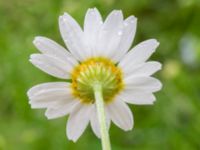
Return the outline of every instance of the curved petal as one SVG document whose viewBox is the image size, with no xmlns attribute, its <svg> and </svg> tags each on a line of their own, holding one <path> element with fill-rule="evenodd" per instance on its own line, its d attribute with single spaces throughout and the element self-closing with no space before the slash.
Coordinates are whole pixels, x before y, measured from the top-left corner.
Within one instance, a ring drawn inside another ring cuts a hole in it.
<svg viewBox="0 0 200 150">
<path fill-rule="evenodd" d="M 131 130 L 133 127 L 133 116 L 131 111 L 127 104 L 121 100 L 115 100 L 114 102 L 109 104 L 106 106 L 107 112 L 108 112 L 111 119 L 117 126 L 126 131 Z"/>
<path fill-rule="evenodd" d="M 74 107 L 80 103 L 80 101 L 76 99 L 71 99 L 69 102 L 69 100 L 63 104 L 56 107 L 51 107 L 46 110 L 45 115 L 48 119 L 53 119 L 58 118 L 64 116 L 68 114 L 72 111 Z"/>
<path fill-rule="evenodd" d="M 130 68 L 128 69 L 130 70 L 125 69 L 125 70 L 122 69 L 124 73 L 124 77 L 127 78 L 133 76 L 150 76 L 161 69 L 162 65 L 158 62 L 154 61 L 149 61 L 147 62 L 138 64 L 138 65 L 133 66 Z"/>
<path fill-rule="evenodd" d="M 130 69 L 130 68 L 136 64 L 143 63 L 149 58 L 158 46 L 160 44 L 154 39 L 149 39 L 151 40 L 147 40 L 141 43 L 140 43 L 137 45 L 124 56 L 120 62 L 119 65 L 125 72 Z"/>
<path fill-rule="evenodd" d="M 124 79 L 125 85 L 126 87 L 124 88 L 131 90 L 143 90 L 145 92 L 149 92 L 147 93 L 159 91 L 162 87 L 162 85 L 160 81 L 152 77 L 136 77 L 132 76 Z"/>
<path fill-rule="evenodd" d="M 30 57 L 30 62 L 38 68 L 47 73 L 55 77 L 64 79 L 68 79 L 70 77 L 70 73 L 73 68 L 73 66 L 60 59 L 56 57 L 51 56 L 43 54 L 32 54 Z"/>
<path fill-rule="evenodd" d="M 69 97 L 67 94 L 60 94 L 58 97 L 57 94 L 59 93 L 54 92 L 51 94 L 52 96 L 44 94 L 41 94 L 41 96 L 37 96 L 32 98 L 28 98 L 30 99 L 29 102 L 30 106 L 31 104 L 31 108 L 56 108 L 61 106 L 67 103 L 72 101 L 73 99 L 74 98 L 70 95 Z M 48 93 L 47 91 L 46 93 Z"/>
<path fill-rule="evenodd" d="M 96 52 L 96 56 L 102 56 L 110 58 L 116 51 L 115 51 L 117 47 L 119 42 L 120 42 L 122 30 L 123 20 L 123 16 L 121 11 L 120 11 L 115 10 L 111 12 L 106 19 L 100 30 L 100 32 L 97 39 Z"/>
<path fill-rule="evenodd" d="M 42 108 L 53 107 L 57 107 L 66 103 L 70 102 L 73 98 L 70 91 L 69 87 L 69 83 L 65 82 L 51 82 L 49 83 L 45 83 L 37 85 L 28 90 L 27 94 L 29 98 L 29 103 L 30 103 L 32 108 Z"/>
<path fill-rule="evenodd" d="M 92 109 L 91 105 L 83 104 L 81 103 L 77 105 L 70 114 L 67 125 L 67 135 L 69 139 L 75 142 L 78 140 L 78 139 L 82 134 L 86 128 L 89 122 L 89 121 L 91 114 L 91 109 Z"/>
<path fill-rule="evenodd" d="M 97 113 L 96 107 L 94 104 L 93 108 L 93 112 L 90 114 L 92 114 L 90 120 L 91 126 L 93 131 L 98 138 L 101 138 L 100 127 L 100 126 Z M 108 131 L 110 127 L 110 118 L 108 117 L 108 113 L 106 112 L 105 111 L 106 115 L 106 123 Z"/>
<path fill-rule="evenodd" d="M 91 8 L 93 9 L 88 9 L 88 10 L 85 17 L 84 26 L 84 35 L 87 42 L 88 47 L 90 47 L 89 51 L 90 49 L 89 55 L 90 57 L 94 56 L 95 52 L 95 46 L 97 43 L 97 39 L 99 32 L 100 29 L 103 23 L 101 15 L 97 9 L 95 8 Z"/>
<path fill-rule="evenodd" d="M 148 105 L 153 104 L 156 99 L 155 96 L 151 93 L 146 93 L 141 91 L 135 90 L 137 91 L 133 90 L 123 90 L 125 91 L 121 92 L 117 98 L 131 104 L 142 105 Z"/>
<path fill-rule="evenodd" d="M 89 49 L 86 45 L 84 39 L 84 35 L 82 30 L 78 24 L 69 14 L 65 13 L 64 15 L 59 17 L 59 26 L 61 35 L 63 39 L 69 50 L 77 60 L 84 60 L 87 56 L 88 58 L 88 49 Z"/>
<path fill-rule="evenodd" d="M 32 109 L 45 108 L 49 108 L 53 107 L 54 108 L 55 107 L 56 108 L 62 105 L 67 101 L 65 100 L 55 99 L 55 101 L 38 101 L 30 100 L 29 103 L 30 104 Z"/>
<path fill-rule="evenodd" d="M 35 37 L 35 38 L 33 42 L 35 46 L 36 46 L 38 50 L 42 52 L 44 54 L 50 55 L 51 56 L 56 57 L 67 63 L 72 65 L 73 66 L 77 65 L 78 62 L 74 59 L 72 55 L 64 48 L 52 40 L 48 38 L 40 36 L 39 36 Z"/>
<path fill-rule="evenodd" d="M 116 52 L 112 57 L 115 62 L 121 61 L 120 60 L 127 52 L 130 48 L 134 39 L 136 31 L 137 23 L 137 18 L 133 16 L 131 16 L 127 18 L 123 23 L 123 31 L 122 33 L 120 42 L 116 50 Z"/>
<path fill-rule="evenodd" d="M 39 94 L 37 93 L 43 92 L 50 89 L 67 89 L 67 91 L 69 87 L 69 83 L 65 82 L 48 82 L 50 83 L 45 83 L 39 84 L 35 86 L 30 89 L 29 89 L 27 93 L 29 97 L 33 97 L 34 96 Z"/>
</svg>

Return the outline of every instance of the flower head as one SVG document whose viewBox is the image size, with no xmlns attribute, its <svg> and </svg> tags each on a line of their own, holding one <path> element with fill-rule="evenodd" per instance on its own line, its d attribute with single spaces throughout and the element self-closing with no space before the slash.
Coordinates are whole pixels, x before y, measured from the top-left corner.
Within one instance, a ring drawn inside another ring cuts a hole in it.
<svg viewBox="0 0 200 150">
<path fill-rule="evenodd" d="M 109 128 L 111 120 L 119 127 L 126 131 L 132 129 L 133 125 L 133 117 L 131 111 L 126 103 L 137 104 L 152 104 L 155 100 L 153 93 L 161 89 L 161 83 L 150 75 L 161 69 L 161 63 L 154 61 L 147 61 L 159 44 L 155 39 L 147 40 L 130 49 L 133 40 L 135 35 L 137 19 L 133 16 L 124 19 L 121 11 L 115 10 L 110 13 L 104 22 L 98 10 L 96 8 L 87 10 L 83 30 L 72 17 L 67 13 L 59 17 L 59 26 L 62 37 L 68 49 L 66 49 L 50 39 L 43 37 L 36 37 L 33 43 L 41 53 L 31 55 L 30 60 L 34 65 L 43 71 L 55 77 L 68 80 L 61 82 L 53 82 L 40 84 L 33 87 L 28 91 L 29 102 L 32 108 L 47 108 L 45 115 L 50 119 L 61 117 L 69 114 L 67 126 L 67 137 L 75 142 L 81 135 L 89 123 L 97 137 L 100 137 L 99 120 L 98 122 L 94 94 L 94 86 L 96 83 L 101 84 L 104 101 L 104 105 L 106 114 L 107 126 Z"/>
</svg>

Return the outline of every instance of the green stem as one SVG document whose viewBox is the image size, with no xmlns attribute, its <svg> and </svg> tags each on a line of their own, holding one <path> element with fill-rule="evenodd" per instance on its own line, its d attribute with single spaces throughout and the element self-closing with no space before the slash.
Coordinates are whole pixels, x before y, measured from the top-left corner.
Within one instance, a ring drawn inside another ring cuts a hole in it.
<svg viewBox="0 0 200 150">
<path fill-rule="evenodd" d="M 100 125 L 101 138 L 102 148 L 104 150 L 111 150 L 111 148 L 109 136 L 108 130 L 106 124 L 106 120 L 104 106 L 104 102 L 103 97 L 102 88 L 101 84 L 97 83 L 95 84 L 94 84 L 93 88 L 94 90 L 95 100 L 97 111 L 98 118 Z"/>
</svg>

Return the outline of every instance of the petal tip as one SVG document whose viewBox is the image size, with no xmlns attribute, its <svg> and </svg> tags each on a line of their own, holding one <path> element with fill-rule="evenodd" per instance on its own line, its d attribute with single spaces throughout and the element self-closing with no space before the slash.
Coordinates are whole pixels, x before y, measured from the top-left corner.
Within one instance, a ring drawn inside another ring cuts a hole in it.
<svg viewBox="0 0 200 150">
<path fill-rule="evenodd" d="M 130 15 L 130 19 L 133 21 L 137 21 L 137 16 L 136 18 L 133 14 L 131 17 Z"/>
<path fill-rule="evenodd" d="M 53 119 L 53 117 L 49 116 L 46 111 L 45 113 L 45 117 L 49 120 Z"/>
<path fill-rule="evenodd" d="M 74 142 L 74 143 L 77 142 L 78 138 L 74 137 L 70 136 L 72 135 L 67 135 L 68 139 Z"/>
<path fill-rule="evenodd" d="M 34 38 L 32 42 L 36 47 L 37 47 L 37 46 L 40 42 L 42 38 L 41 36 L 38 36 L 34 37 Z"/>
<path fill-rule="evenodd" d="M 59 15 L 58 21 L 59 19 L 59 23 L 63 22 L 63 16 L 65 15 L 61 15 L 60 17 Z"/>
<path fill-rule="evenodd" d="M 160 43 L 159 42 L 157 39 L 153 39 L 154 44 L 155 42 L 156 47 L 158 47 Z"/>
<path fill-rule="evenodd" d="M 33 62 L 31 61 L 36 58 L 36 57 L 40 55 L 41 54 L 31 54 L 29 60 L 29 61 Z"/>
<path fill-rule="evenodd" d="M 29 89 L 26 93 L 26 94 L 30 100 L 31 94 L 31 89 Z M 30 102 L 30 101 L 29 100 L 29 102 Z"/>
<path fill-rule="evenodd" d="M 123 130 L 125 131 L 128 132 L 126 131 L 131 131 L 133 128 L 133 124 L 132 126 L 125 129 Z"/>
</svg>

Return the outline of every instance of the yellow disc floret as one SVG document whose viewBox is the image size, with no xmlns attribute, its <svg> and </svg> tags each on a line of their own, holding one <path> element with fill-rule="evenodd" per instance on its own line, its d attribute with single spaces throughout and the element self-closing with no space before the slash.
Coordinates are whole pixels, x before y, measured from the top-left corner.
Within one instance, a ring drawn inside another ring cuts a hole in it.
<svg viewBox="0 0 200 150">
<path fill-rule="evenodd" d="M 84 103 L 94 103 L 95 101 L 93 88 L 95 83 L 101 84 L 102 87 L 104 100 L 106 103 L 112 101 L 117 94 L 123 89 L 122 73 L 120 69 L 111 61 L 108 59 L 100 57 L 96 58 L 92 58 L 88 59 L 87 60 L 82 62 L 77 66 L 75 68 L 72 73 L 72 92 L 74 96 Z"/>
</svg>

